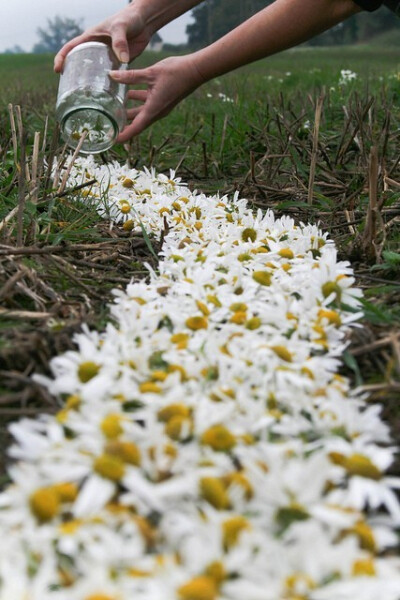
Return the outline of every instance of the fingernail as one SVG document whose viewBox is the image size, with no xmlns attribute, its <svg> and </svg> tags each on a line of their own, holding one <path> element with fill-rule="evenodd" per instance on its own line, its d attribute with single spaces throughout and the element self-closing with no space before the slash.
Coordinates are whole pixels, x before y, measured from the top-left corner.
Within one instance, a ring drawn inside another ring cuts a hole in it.
<svg viewBox="0 0 400 600">
<path fill-rule="evenodd" d="M 117 70 L 113 70 L 109 71 L 109 76 L 115 79 L 119 79 L 121 77 L 121 73 Z"/>
<path fill-rule="evenodd" d="M 127 52 L 123 51 L 120 54 L 120 61 L 123 63 L 128 63 L 129 61 L 129 54 Z"/>
</svg>

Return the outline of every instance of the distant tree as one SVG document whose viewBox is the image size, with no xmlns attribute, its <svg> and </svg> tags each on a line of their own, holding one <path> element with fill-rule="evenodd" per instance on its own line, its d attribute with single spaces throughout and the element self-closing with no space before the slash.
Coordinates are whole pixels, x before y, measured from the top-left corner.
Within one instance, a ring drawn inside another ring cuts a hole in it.
<svg viewBox="0 0 400 600">
<path fill-rule="evenodd" d="M 358 43 L 369 43 L 373 38 L 390 30 L 396 30 L 400 33 L 400 19 L 396 18 L 391 11 L 383 7 L 374 13 L 362 12 L 353 16 L 329 30 L 309 41 L 307 45 L 319 46 L 340 45 Z"/>
<path fill-rule="evenodd" d="M 371 15 L 367 13 L 358 15 L 359 21 L 359 41 L 368 42 L 375 36 L 390 30 L 396 29 L 400 32 L 400 19 L 396 18 L 391 11 L 384 7 Z"/>
<path fill-rule="evenodd" d="M 307 45 L 314 46 L 329 46 L 338 45 L 353 44 L 358 41 L 359 24 L 358 15 L 351 17 L 345 21 L 335 26 L 323 33 L 313 38 L 307 42 Z"/>
<path fill-rule="evenodd" d="M 186 29 L 188 37 L 188 43 L 190 47 L 197 48 L 213 42 L 221 37 L 237 26 L 242 22 L 269 4 L 274 0 L 234 0 L 207 0 L 192 10 L 192 15 L 194 22 L 189 24 Z"/>
<path fill-rule="evenodd" d="M 22 54 L 26 52 L 22 47 L 18 45 L 14 45 L 13 47 L 5 49 L 3 53 L 6 54 Z"/>
<path fill-rule="evenodd" d="M 39 42 L 34 45 L 33 49 L 33 53 L 55 53 L 70 39 L 78 35 L 83 32 L 83 30 L 78 22 L 73 19 L 57 16 L 52 19 L 47 19 L 47 28 L 38 28 L 37 33 L 39 37 Z"/>
</svg>

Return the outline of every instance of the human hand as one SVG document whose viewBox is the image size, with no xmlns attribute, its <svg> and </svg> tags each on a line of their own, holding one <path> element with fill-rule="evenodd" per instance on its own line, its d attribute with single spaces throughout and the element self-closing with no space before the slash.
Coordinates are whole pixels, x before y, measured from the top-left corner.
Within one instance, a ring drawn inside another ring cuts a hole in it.
<svg viewBox="0 0 400 600">
<path fill-rule="evenodd" d="M 170 57 L 161 61 L 150 67 L 138 70 L 116 71 L 110 71 L 110 77 L 121 83 L 132 85 L 145 84 L 147 89 L 130 89 L 127 95 L 128 99 L 140 102 L 139 106 L 127 109 L 128 124 L 118 137 L 117 142 L 124 142 L 137 135 L 154 122 L 164 117 L 182 100 L 191 93 L 205 81 L 195 64 L 192 55 L 178 57 Z"/>
<path fill-rule="evenodd" d="M 119 60 L 123 63 L 127 63 L 134 58 L 143 52 L 154 32 L 150 26 L 146 23 L 135 3 L 133 3 L 123 9 L 105 20 L 99 24 L 88 29 L 80 35 L 67 42 L 59 51 L 55 57 L 54 62 L 54 70 L 58 73 L 62 71 L 65 58 L 70 51 L 79 44 L 90 41 L 101 41 L 110 44 Z"/>
</svg>

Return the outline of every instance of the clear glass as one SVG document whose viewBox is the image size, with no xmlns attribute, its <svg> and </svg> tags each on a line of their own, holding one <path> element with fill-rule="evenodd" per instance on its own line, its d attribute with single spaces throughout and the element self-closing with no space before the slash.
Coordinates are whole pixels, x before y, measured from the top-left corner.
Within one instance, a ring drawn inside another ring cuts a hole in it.
<svg viewBox="0 0 400 600">
<path fill-rule="evenodd" d="M 121 65 L 110 47 L 106 44 L 99 42 L 87 42 L 77 46 L 66 57 L 63 72 L 60 78 L 56 109 L 56 117 L 60 124 L 62 137 L 67 144 L 75 149 L 84 133 L 86 134 L 80 151 L 85 154 L 93 154 L 105 151 L 113 145 L 119 133 L 124 128 L 126 116 L 125 110 L 126 86 L 113 81 L 108 74 L 110 70 L 125 69 L 127 65 Z"/>
</svg>

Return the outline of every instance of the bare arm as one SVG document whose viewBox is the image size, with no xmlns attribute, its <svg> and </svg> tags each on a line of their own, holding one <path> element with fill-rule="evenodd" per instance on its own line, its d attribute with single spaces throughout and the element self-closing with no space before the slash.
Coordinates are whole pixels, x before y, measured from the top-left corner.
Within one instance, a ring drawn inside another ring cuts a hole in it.
<svg viewBox="0 0 400 600">
<path fill-rule="evenodd" d="M 208 80 L 241 66 L 276 53 L 299 44 L 332 27 L 361 10 L 352 0 L 277 0 L 222 38 L 206 48 L 192 55 L 193 62 L 204 80 Z"/>
<path fill-rule="evenodd" d="M 147 84 L 147 90 L 130 90 L 129 97 L 143 104 L 128 110 L 128 118 L 132 121 L 120 135 L 118 140 L 122 142 L 138 134 L 155 121 L 168 114 L 172 108 L 204 82 L 244 65 L 294 46 L 339 23 L 360 10 L 353 0 L 275 0 L 275 2 L 259 12 L 216 42 L 205 48 L 187 56 L 168 58 L 146 69 L 111 73 L 111 77 L 128 84 Z"/>
<path fill-rule="evenodd" d="M 151 24 L 155 31 L 157 31 L 166 24 L 188 11 L 195 6 L 204 1 L 202 0 L 135 0 L 142 5 L 141 10 L 145 20 L 149 24 Z"/>
</svg>

